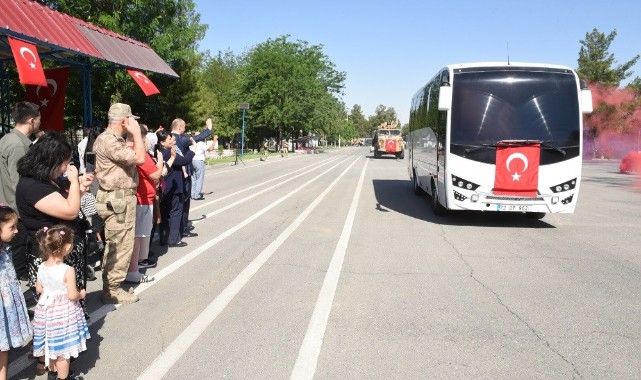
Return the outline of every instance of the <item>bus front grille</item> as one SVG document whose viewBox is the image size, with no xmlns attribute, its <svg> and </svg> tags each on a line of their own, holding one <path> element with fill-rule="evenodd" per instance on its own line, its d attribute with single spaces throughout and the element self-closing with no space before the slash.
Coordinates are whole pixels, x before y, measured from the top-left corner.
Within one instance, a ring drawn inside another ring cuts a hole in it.
<svg viewBox="0 0 641 380">
<path fill-rule="evenodd" d="M 521 197 L 499 196 L 490 196 L 486 196 L 487 201 L 488 200 L 507 201 L 542 201 L 545 200 L 541 197 Z"/>
</svg>

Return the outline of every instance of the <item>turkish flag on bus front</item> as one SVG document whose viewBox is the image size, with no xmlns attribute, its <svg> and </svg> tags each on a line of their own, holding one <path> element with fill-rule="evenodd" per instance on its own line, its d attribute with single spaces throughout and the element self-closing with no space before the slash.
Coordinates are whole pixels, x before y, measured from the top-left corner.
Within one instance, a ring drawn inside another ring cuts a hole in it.
<svg viewBox="0 0 641 380">
<path fill-rule="evenodd" d="M 537 196 L 539 167 L 540 159 L 540 143 L 524 145 L 509 145 L 509 143 L 499 143 L 496 152 L 495 182 L 493 192 L 497 195 L 508 195 L 529 197 L 533 197 Z"/>
</svg>

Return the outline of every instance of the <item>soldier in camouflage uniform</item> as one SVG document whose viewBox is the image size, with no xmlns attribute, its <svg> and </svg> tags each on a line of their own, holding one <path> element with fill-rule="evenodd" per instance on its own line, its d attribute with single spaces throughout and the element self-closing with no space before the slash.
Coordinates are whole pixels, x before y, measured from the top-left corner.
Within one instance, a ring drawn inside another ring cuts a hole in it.
<svg viewBox="0 0 641 380">
<path fill-rule="evenodd" d="M 116 103 L 111 106 L 108 114 L 109 122 L 107 129 L 95 139 L 93 148 L 96 158 L 95 176 L 98 180 L 100 188 L 97 193 L 96 206 L 98 214 L 105 221 L 105 238 L 106 244 L 102 266 L 103 292 L 101 299 L 105 304 L 130 303 L 138 301 L 139 297 L 120 288 L 120 286 L 125 279 L 133 251 L 136 202 L 136 189 L 138 185 L 138 176 L 136 166 L 145 163 L 146 148 L 141 137 L 141 130 L 137 121 L 137 117 L 132 115 L 130 105 Z M 128 148 L 123 136 L 128 133 L 132 135 L 134 144 L 133 149 Z"/>
</svg>

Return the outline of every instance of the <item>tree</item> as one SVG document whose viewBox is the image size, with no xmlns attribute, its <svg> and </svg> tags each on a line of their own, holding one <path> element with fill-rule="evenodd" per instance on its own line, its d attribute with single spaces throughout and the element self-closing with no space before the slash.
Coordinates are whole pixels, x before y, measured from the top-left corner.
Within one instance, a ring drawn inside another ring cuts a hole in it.
<svg viewBox="0 0 641 380">
<path fill-rule="evenodd" d="M 349 119 L 346 111 L 344 103 L 335 98 L 331 94 L 326 93 L 316 107 L 312 125 L 318 126 L 312 132 L 319 134 L 322 140 L 332 143 L 345 143 L 353 138 L 357 137 L 356 132 L 352 123 Z"/>
<path fill-rule="evenodd" d="M 581 78 L 586 80 L 591 83 L 598 83 L 607 86 L 619 86 L 621 81 L 629 77 L 633 74 L 630 70 L 640 58 L 638 54 L 630 60 L 620 65 L 613 67 L 617 62 L 613 54 L 609 52 L 610 45 L 618 33 L 615 28 L 608 36 L 594 28 L 592 32 L 586 34 L 585 39 L 580 41 L 581 45 L 578 61 L 578 73 Z"/>
<path fill-rule="evenodd" d="M 188 122 L 205 123 L 194 119 L 197 115 L 191 114 L 191 107 L 198 92 L 198 74 L 202 57 L 197 51 L 198 43 L 204 36 L 207 26 L 200 23 L 200 15 L 196 12 L 193 0 L 115 0 L 106 1 L 84 0 L 38 0 L 42 4 L 104 28 L 132 38 L 147 44 L 180 75 L 180 79 L 151 74 L 148 75 L 161 91 L 160 95 L 145 98 L 138 87 L 124 70 L 96 70 L 93 74 L 93 92 L 94 115 L 106 120 L 106 112 L 112 101 L 124 101 L 130 103 L 135 112 L 140 113 L 144 121 L 153 126 L 170 123 L 174 117 L 182 117 Z M 67 108 L 67 115 L 78 118 L 82 115 L 82 103 L 72 101 Z M 69 86 L 67 99 L 81 99 L 81 86 Z M 70 83 L 79 82 L 79 70 L 71 70 Z M 99 62 L 94 62 L 94 66 L 99 67 L 103 65 Z"/>
<path fill-rule="evenodd" d="M 352 108 L 349 117 L 349 121 L 354 125 L 355 132 L 358 137 L 371 137 L 372 133 L 372 129 L 363 113 L 360 105 L 356 104 Z"/>
<path fill-rule="evenodd" d="M 286 35 L 273 40 L 269 39 L 251 49 L 246 58 L 246 63 L 240 70 L 240 96 L 253 106 L 248 114 L 248 127 L 245 134 L 255 141 L 271 136 L 294 136 L 299 129 L 306 134 L 313 130 L 321 129 L 328 120 L 318 117 L 320 109 L 331 113 L 330 101 L 327 96 L 333 97 L 340 94 L 344 86 L 345 73 L 334 70 L 335 65 L 322 53 L 322 45 L 309 45 L 304 41 L 291 42 Z"/>
<path fill-rule="evenodd" d="M 240 95 L 240 84 L 239 71 L 242 65 L 242 57 L 236 56 L 230 51 L 225 52 L 219 52 L 215 58 L 206 58 L 200 78 L 200 88 L 198 100 L 195 104 L 196 113 L 205 119 L 211 117 L 214 122 L 214 132 L 229 141 L 242 125 L 239 103 L 245 101 Z"/>
<path fill-rule="evenodd" d="M 372 131 L 377 128 L 383 123 L 390 122 L 398 119 L 397 113 L 393 107 L 388 108 L 383 105 L 378 105 L 375 110 L 375 114 L 369 118 L 369 124 Z"/>
<path fill-rule="evenodd" d="M 640 97 L 641 95 L 641 77 L 636 77 L 635 79 L 628 84 L 628 87 L 634 91 L 637 97 Z"/>
<path fill-rule="evenodd" d="M 577 72 L 582 79 L 586 79 L 591 85 L 594 109 L 592 114 L 584 116 L 584 125 L 589 126 L 592 138 L 600 138 L 602 145 L 608 145 L 605 140 L 609 134 L 630 133 L 636 129 L 639 122 L 639 87 L 640 81 L 638 77 L 629 84 L 628 88 L 620 89 L 620 82 L 634 74 L 630 69 L 641 58 L 638 54 L 630 60 L 618 66 L 613 54 L 609 52 L 610 46 L 617 34 L 616 29 L 606 36 L 595 28 L 591 33 L 586 33 L 586 38 L 581 43 L 578 62 L 579 66 Z"/>
</svg>

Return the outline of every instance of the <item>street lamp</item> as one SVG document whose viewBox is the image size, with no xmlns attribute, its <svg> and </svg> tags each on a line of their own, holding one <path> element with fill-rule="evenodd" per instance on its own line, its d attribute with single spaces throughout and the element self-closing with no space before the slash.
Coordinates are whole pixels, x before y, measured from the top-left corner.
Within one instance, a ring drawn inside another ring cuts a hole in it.
<svg viewBox="0 0 641 380">
<path fill-rule="evenodd" d="M 241 150 L 241 158 L 244 154 L 244 149 L 245 129 L 245 114 L 247 109 L 249 109 L 249 103 L 241 103 L 240 102 L 239 107 L 242 111 L 242 129 Z"/>
</svg>

